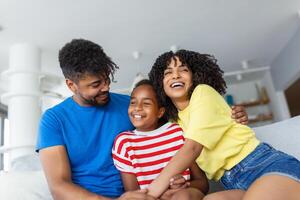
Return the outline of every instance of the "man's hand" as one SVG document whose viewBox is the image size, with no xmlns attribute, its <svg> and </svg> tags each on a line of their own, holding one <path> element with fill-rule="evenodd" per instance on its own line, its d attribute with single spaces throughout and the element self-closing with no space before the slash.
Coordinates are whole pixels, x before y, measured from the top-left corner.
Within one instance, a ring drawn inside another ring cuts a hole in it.
<svg viewBox="0 0 300 200">
<path fill-rule="evenodd" d="M 130 191 L 126 192 L 117 199 L 118 200 L 133 200 L 131 199 L 140 200 L 155 200 L 157 199 L 147 194 L 147 190 L 145 189 L 141 189 L 143 190 Z"/>
<path fill-rule="evenodd" d="M 242 106 L 232 106 L 232 115 L 231 117 L 237 122 L 241 124 L 246 125 L 248 124 L 248 116 L 246 111 L 244 107 Z"/>
</svg>

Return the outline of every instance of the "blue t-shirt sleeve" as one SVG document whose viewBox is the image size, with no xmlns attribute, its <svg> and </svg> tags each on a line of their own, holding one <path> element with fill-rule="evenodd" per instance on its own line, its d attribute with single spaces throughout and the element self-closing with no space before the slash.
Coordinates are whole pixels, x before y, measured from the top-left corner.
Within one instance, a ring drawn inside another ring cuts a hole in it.
<svg viewBox="0 0 300 200">
<path fill-rule="evenodd" d="M 62 145 L 64 145 L 64 141 L 63 139 L 61 123 L 58 120 L 56 116 L 52 110 L 47 110 L 43 115 L 40 121 L 39 127 L 39 131 L 37 141 L 36 150 L 37 152 L 41 149 L 53 146 Z"/>
</svg>

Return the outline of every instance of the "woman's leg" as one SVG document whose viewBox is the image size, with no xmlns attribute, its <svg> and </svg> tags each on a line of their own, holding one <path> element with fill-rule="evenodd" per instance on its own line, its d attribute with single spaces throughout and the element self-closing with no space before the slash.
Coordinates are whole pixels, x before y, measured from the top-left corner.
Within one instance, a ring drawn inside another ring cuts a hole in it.
<svg viewBox="0 0 300 200">
<path fill-rule="evenodd" d="M 256 180 L 249 188 L 245 194 L 243 200 L 295 200 L 299 200 L 300 198 L 300 183 L 292 179 L 285 176 L 277 175 L 266 175 Z"/>
<path fill-rule="evenodd" d="M 245 193 L 245 191 L 241 190 L 226 190 L 228 191 L 224 191 L 212 193 L 205 196 L 203 200 L 242 200 L 243 197 Z"/>
<path fill-rule="evenodd" d="M 188 188 L 186 189 L 182 189 L 175 193 L 174 194 L 171 199 L 172 200 L 202 200 L 204 196 L 204 194 L 199 190 L 195 188 Z"/>
</svg>

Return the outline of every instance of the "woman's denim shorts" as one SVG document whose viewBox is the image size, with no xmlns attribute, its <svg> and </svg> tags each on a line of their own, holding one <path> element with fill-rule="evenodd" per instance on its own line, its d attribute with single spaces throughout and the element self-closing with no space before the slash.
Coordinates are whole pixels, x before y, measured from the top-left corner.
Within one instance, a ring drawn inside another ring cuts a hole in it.
<svg viewBox="0 0 300 200">
<path fill-rule="evenodd" d="M 222 183 L 225 189 L 240 189 L 247 190 L 254 181 L 259 178 L 266 175 L 273 174 L 285 176 L 297 181 L 300 183 L 300 161 L 293 157 L 275 149 L 266 143 L 262 143 L 257 146 L 255 150 L 239 163 L 231 169 L 225 172 L 221 179 L 221 183 Z"/>
</svg>

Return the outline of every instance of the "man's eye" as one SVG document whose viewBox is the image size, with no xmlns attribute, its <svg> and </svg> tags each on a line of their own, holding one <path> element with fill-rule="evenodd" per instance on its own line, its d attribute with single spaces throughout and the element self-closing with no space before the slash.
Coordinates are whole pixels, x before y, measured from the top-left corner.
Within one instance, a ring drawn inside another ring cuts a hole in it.
<svg viewBox="0 0 300 200">
<path fill-rule="evenodd" d="M 131 100 L 130 105 L 135 105 L 137 103 L 133 101 L 132 102 Z"/>
<path fill-rule="evenodd" d="M 96 84 L 91 86 L 92 88 L 96 88 L 99 87 L 100 84 Z"/>
</svg>

